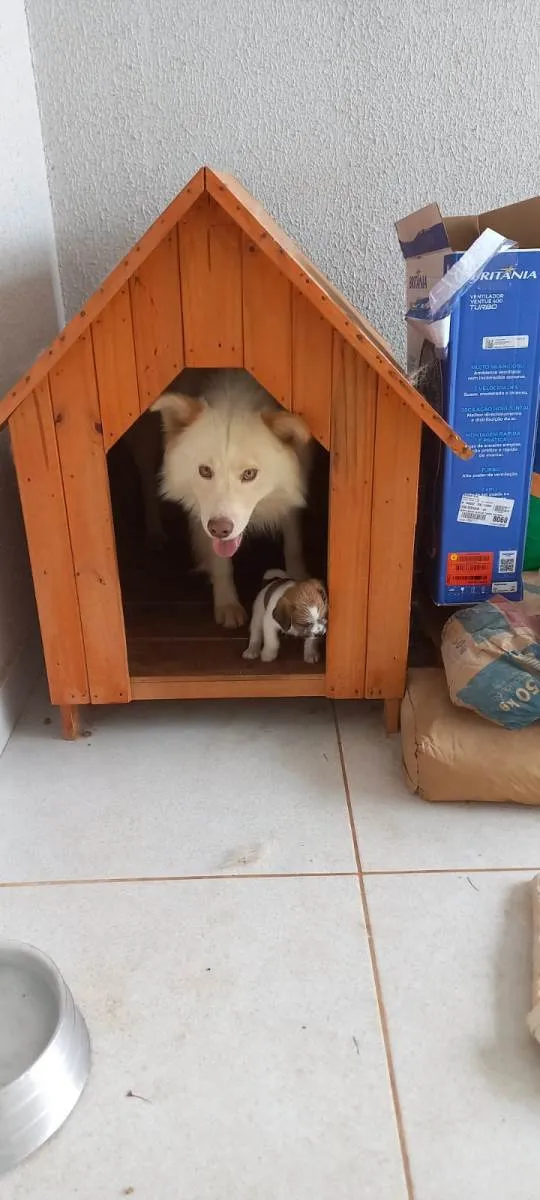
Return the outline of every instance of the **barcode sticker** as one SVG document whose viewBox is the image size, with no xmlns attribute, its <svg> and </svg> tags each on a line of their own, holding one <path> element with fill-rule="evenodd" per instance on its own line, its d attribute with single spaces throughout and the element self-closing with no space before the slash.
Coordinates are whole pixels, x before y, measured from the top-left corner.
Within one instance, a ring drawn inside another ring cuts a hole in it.
<svg viewBox="0 0 540 1200">
<path fill-rule="evenodd" d="M 509 526 L 515 502 L 512 498 L 490 496 L 479 494 L 462 494 L 457 518 L 458 522 L 479 525 L 492 526 L 505 529 Z"/>
<path fill-rule="evenodd" d="M 517 592 L 518 588 L 518 581 L 509 581 L 507 582 L 494 582 L 492 585 L 492 593 L 510 593 Z"/>
<path fill-rule="evenodd" d="M 529 335 L 499 335 L 484 337 L 482 341 L 482 349 L 487 350 L 493 350 L 526 349 L 529 345 Z"/>
<path fill-rule="evenodd" d="M 513 550 L 511 551 L 500 551 L 498 557 L 498 572 L 502 574 L 513 574 L 516 572 L 517 562 L 517 550 Z"/>
</svg>

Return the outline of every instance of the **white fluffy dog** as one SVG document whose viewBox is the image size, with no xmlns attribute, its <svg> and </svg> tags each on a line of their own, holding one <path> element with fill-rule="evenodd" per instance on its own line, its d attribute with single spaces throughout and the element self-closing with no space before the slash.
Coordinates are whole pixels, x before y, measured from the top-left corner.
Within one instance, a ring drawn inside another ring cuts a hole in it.
<svg viewBox="0 0 540 1200">
<path fill-rule="evenodd" d="M 232 559 L 247 532 L 283 532 L 286 572 L 295 580 L 305 577 L 300 530 L 299 510 L 306 504 L 309 432 L 301 418 L 284 410 L 243 370 L 221 370 L 211 375 L 202 395 L 197 398 L 167 390 L 152 407 L 161 413 L 164 433 L 164 452 L 161 491 L 164 498 L 180 503 L 189 515 L 193 548 L 198 565 L 210 575 L 213 591 L 216 623 L 232 628 L 242 625 L 247 618 L 235 588 Z"/>
</svg>

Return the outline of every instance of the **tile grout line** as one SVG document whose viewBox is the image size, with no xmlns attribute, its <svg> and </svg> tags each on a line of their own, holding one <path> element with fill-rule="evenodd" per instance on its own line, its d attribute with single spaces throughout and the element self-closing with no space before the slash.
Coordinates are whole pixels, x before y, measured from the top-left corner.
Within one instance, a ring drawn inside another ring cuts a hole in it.
<svg viewBox="0 0 540 1200">
<path fill-rule="evenodd" d="M 0 881 L 0 890 L 62 886 L 82 886 L 116 884 L 202 882 L 219 882 L 223 880 L 269 880 L 353 878 L 357 877 L 356 869 L 351 871 L 258 873 L 239 873 L 175 875 L 122 876 L 76 878 L 59 878 L 40 880 Z"/>
<path fill-rule="evenodd" d="M 472 866 L 421 868 L 412 868 L 362 869 L 363 877 L 392 877 L 446 875 L 479 875 L 484 874 L 540 872 L 540 866 L 484 866 L 480 867 Z"/>
<path fill-rule="evenodd" d="M 332 879 L 350 878 L 357 879 L 358 869 L 349 871 L 317 871 L 310 872 L 294 871 L 288 872 L 201 874 L 163 875 L 131 875 L 84 877 L 79 878 L 71 877 L 4 881 L 0 880 L 0 890 L 62 886 L 78 886 L 164 883 L 237 881 L 245 880 Z M 474 875 L 508 873 L 519 874 L 540 873 L 540 865 L 515 867 L 473 867 L 370 869 L 360 868 L 362 878 L 394 878 L 441 875 Z"/>
<path fill-rule="evenodd" d="M 401 1104 L 399 1097 L 396 1074 L 393 1060 L 388 1022 L 374 940 L 373 931 L 363 874 L 359 846 L 354 817 L 340 729 L 335 705 L 333 705 L 334 720 L 347 809 L 357 869 L 357 875 L 361 902 L 380 1022 L 388 1075 L 402 1161 L 405 1182 L 408 1200 L 415 1200 L 411 1167 L 404 1126 Z"/>
</svg>

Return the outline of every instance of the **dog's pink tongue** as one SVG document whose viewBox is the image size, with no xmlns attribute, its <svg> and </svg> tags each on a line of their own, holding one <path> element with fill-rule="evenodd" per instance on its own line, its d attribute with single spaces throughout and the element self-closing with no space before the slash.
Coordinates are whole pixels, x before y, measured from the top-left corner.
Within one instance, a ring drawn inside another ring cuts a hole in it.
<svg viewBox="0 0 540 1200">
<path fill-rule="evenodd" d="M 239 547 L 242 539 L 242 535 L 227 540 L 223 540 L 216 538 L 212 538 L 212 546 L 215 553 L 220 557 L 227 558 L 231 557 L 235 554 Z"/>
</svg>

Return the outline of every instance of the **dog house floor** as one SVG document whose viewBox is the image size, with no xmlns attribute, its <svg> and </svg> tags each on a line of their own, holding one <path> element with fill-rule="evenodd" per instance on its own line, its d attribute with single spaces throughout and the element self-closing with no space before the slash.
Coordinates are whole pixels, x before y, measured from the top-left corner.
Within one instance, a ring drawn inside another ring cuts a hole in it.
<svg viewBox="0 0 540 1200">
<path fill-rule="evenodd" d="M 279 658 L 272 664 L 246 662 L 241 655 L 247 644 L 247 627 L 236 630 L 225 630 L 215 625 L 208 586 L 204 580 L 194 575 L 190 577 L 156 557 L 148 570 L 141 573 L 140 568 L 124 574 L 124 606 L 130 675 L 134 698 L 165 698 L 231 695 L 246 696 L 271 695 L 315 695 L 324 693 L 324 671 L 320 664 L 314 666 L 303 663 L 303 645 L 292 639 L 283 639 Z M 240 588 L 243 602 L 248 608 L 251 588 L 241 581 Z"/>
</svg>

